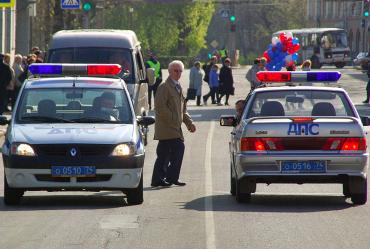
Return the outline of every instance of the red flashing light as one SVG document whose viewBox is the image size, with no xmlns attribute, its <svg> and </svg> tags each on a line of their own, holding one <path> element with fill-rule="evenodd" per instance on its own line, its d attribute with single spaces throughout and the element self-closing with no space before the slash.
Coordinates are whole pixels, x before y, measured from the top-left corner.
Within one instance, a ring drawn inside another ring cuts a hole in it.
<svg viewBox="0 0 370 249">
<path fill-rule="evenodd" d="M 296 118 L 292 118 L 293 123 L 309 123 L 313 122 L 314 119 L 310 117 L 294 117 Z"/>
<path fill-rule="evenodd" d="M 362 137 L 364 138 L 347 138 L 345 142 L 343 144 L 341 150 L 348 151 L 365 150 L 366 150 L 366 138 Z"/>
<path fill-rule="evenodd" d="M 113 65 L 88 65 L 87 68 L 87 75 L 116 75 L 121 72 L 121 66 L 117 64 Z"/>
<path fill-rule="evenodd" d="M 291 80 L 291 72 L 277 72 L 261 71 L 256 74 L 257 79 L 262 82 L 290 82 Z"/>
</svg>

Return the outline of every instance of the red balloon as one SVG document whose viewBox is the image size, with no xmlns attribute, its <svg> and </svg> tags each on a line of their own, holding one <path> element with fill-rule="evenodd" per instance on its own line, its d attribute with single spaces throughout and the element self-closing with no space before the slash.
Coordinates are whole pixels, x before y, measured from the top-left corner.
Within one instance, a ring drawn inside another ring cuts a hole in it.
<svg viewBox="0 0 370 249">
<path fill-rule="evenodd" d="M 267 51 L 264 51 L 263 56 L 264 57 L 267 59 L 271 59 L 270 58 Z"/>
<path fill-rule="evenodd" d="M 293 48 L 296 53 L 300 48 L 300 44 L 299 43 L 294 45 L 293 44 Z"/>
<path fill-rule="evenodd" d="M 281 32 L 283 33 L 280 33 L 279 37 L 281 42 L 284 43 L 287 39 L 286 33 L 285 32 Z"/>
</svg>

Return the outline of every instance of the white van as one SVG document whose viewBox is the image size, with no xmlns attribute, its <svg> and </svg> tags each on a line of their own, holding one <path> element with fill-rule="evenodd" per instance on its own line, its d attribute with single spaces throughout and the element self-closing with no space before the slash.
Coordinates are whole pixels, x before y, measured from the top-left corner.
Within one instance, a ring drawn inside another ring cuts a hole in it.
<svg viewBox="0 0 370 249">
<path fill-rule="evenodd" d="M 120 64 L 123 69 L 119 76 L 125 81 L 134 106 L 136 116 L 146 116 L 148 113 L 148 84 L 147 75 L 140 44 L 136 35 L 133 31 L 129 30 L 66 30 L 55 33 L 52 38 L 47 55 L 47 63 L 107 63 Z M 144 143 L 147 144 L 147 127 L 143 127 Z"/>
</svg>

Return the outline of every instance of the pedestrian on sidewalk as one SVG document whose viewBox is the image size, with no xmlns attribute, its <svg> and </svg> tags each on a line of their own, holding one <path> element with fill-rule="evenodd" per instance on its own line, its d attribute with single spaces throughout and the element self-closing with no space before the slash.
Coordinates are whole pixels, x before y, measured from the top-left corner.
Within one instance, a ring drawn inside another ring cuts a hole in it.
<svg viewBox="0 0 370 249">
<path fill-rule="evenodd" d="M 234 88 L 233 84 L 234 84 L 231 66 L 231 60 L 228 58 L 226 58 L 222 67 L 220 71 L 219 78 L 220 83 L 219 88 L 219 94 L 218 99 L 217 101 L 220 106 L 221 104 L 221 100 L 226 94 L 225 101 L 224 105 L 229 105 L 229 97 L 230 95 L 234 95 Z"/>
<path fill-rule="evenodd" d="M 12 108 L 14 107 L 15 101 L 17 97 L 23 82 L 19 79 L 21 79 L 21 75 L 23 74 L 24 70 L 22 66 L 22 55 L 20 54 L 16 54 L 14 60 L 12 68 L 13 68 L 15 76 L 15 85 L 14 98 L 14 102 L 12 102 Z"/>
<path fill-rule="evenodd" d="M 165 82 L 161 83 L 157 90 L 155 100 L 155 119 L 156 117 L 154 139 L 159 140 L 156 151 L 157 157 L 153 170 L 151 185 L 152 187 L 176 185 L 181 186 L 187 185 L 185 183 L 179 181 L 179 177 L 185 148 L 184 142 L 184 138 L 181 127 L 184 122 L 188 130 L 193 133 L 197 130 L 190 116 L 187 111 L 185 98 L 182 92 L 182 88 L 179 81 L 184 68 L 182 61 L 175 60 L 170 63 L 168 67 L 169 75 Z"/>
<path fill-rule="evenodd" d="M 219 79 L 218 68 L 217 64 L 214 64 L 209 74 L 209 82 L 210 92 L 207 94 L 203 96 L 203 101 L 206 106 L 207 102 L 207 101 L 210 96 L 213 104 L 217 104 L 218 97 Z"/>
<path fill-rule="evenodd" d="M 6 106 L 8 102 L 7 95 L 7 87 L 11 81 L 12 79 L 12 72 L 9 65 L 5 63 L 4 62 L 4 55 L 2 54 L 0 54 L 0 115 L 2 115 L 6 109 Z"/>
<path fill-rule="evenodd" d="M 369 99 L 370 95 L 370 60 L 368 63 L 368 68 L 367 72 L 368 80 L 366 88 L 367 96 L 365 100 L 364 99 L 363 103 L 369 103 L 370 97 Z"/>
<path fill-rule="evenodd" d="M 154 99 L 158 87 L 162 81 L 162 69 L 160 63 L 155 56 L 153 52 L 149 52 L 149 58 L 146 62 L 146 65 L 145 63 L 146 68 L 152 68 L 154 69 L 155 79 L 155 83 L 152 85 L 148 87 L 148 100 L 149 108 L 151 111 L 152 107 L 152 100 L 151 102 L 152 96 L 152 94 Z"/>
<path fill-rule="evenodd" d="M 203 77 L 203 73 L 201 69 L 201 66 L 200 61 L 196 61 L 190 71 L 189 80 L 189 88 L 192 88 L 196 90 L 196 102 L 197 106 L 200 106 L 201 104 L 202 89 Z"/>
<path fill-rule="evenodd" d="M 252 66 L 248 71 L 246 75 L 246 79 L 250 82 L 251 91 L 252 91 L 260 85 L 261 83 L 256 77 L 257 72 L 261 71 L 265 71 L 265 66 L 266 60 L 263 56 L 262 58 L 257 58 L 254 60 L 254 64 Z"/>
</svg>

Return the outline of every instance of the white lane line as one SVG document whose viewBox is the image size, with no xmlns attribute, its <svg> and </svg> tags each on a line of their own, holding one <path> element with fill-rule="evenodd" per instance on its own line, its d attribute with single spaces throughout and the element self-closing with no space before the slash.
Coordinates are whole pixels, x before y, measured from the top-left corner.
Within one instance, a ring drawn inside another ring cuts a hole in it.
<svg viewBox="0 0 370 249">
<path fill-rule="evenodd" d="M 213 202 L 212 198 L 213 194 L 212 173 L 211 160 L 213 135 L 215 127 L 215 122 L 211 121 L 210 129 L 208 134 L 206 146 L 205 165 L 205 191 L 206 195 L 205 202 L 205 217 L 206 239 L 206 249 L 216 249 L 215 232 L 214 216 L 213 209 Z"/>
</svg>

